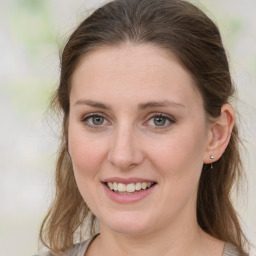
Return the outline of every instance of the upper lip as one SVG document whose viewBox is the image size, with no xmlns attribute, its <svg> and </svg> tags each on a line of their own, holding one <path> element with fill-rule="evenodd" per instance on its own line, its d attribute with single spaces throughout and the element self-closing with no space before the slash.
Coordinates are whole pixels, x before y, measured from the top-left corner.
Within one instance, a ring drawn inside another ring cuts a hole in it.
<svg viewBox="0 0 256 256">
<path fill-rule="evenodd" d="M 133 177 L 129 178 L 114 177 L 110 177 L 102 180 L 103 183 L 112 182 L 112 183 L 114 182 L 118 183 L 127 184 L 139 182 L 145 182 L 156 183 L 156 181 L 150 179 L 140 178 Z"/>
</svg>

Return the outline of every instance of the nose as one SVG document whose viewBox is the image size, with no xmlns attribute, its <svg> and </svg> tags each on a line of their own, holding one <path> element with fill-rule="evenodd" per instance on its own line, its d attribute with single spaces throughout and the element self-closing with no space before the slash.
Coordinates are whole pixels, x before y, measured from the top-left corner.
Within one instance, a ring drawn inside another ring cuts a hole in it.
<svg viewBox="0 0 256 256">
<path fill-rule="evenodd" d="M 114 133 L 112 139 L 111 144 L 108 155 L 108 161 L 117 168 L 123 170 L 127 170 L 138 165 L 142 163 L 144 158 L 144 155 L 137 139 L 136 133 L 133 129 L 125 128 L 118 128 Z"/>
</svg>

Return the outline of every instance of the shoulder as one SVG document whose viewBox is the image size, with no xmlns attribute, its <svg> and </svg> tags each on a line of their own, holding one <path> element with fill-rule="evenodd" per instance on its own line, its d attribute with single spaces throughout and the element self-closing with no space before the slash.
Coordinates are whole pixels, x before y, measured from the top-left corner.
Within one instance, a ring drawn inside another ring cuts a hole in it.
<svg viewBox="0 0 256 256">
<path fill-rule="evenodd" d="M 94 238 L 91 238 L 83 242 L 75 244 L 66 250 L 64 254 L 66 256 L 82 256 L 84 255 L 86 251 L 89 246 L 89 245 L 93 239 Z"/>
<path fill-rule="evenodd" d="M 80 256 L 84 255 L 85 252 L 88 246 L 87 243 L 87 241 L 83 241 L 85 242 L 80 242 L 82 243 L 75 244 L 68 248 L 63 254 L 63 256 Z M 38 254 L 32 256 L 55 256 L 55 253 L 54 255 L 50 252 L 45 252 Z"/>
<path fill-rule="evenodd" d="M 33 255 L 31 256 L 55 256 L 53 255 L 49 252 L 44 252 L 39 254 Z"/>
<path fill-rule="evenodd" d="M 53 255 L 49 252 L 44 252 L 39 254 L 33 255 L 31 256 L 51 256 Z"/>
<path fill-rule="evenodd" d="M 249 254 L 240 252 L 236 246 L 231 243 L 226 243 L 223 251 L 222 256 L 249 256 Z"/>
<path fill-rule="evenodd" d="M 63 255 L 66 256 L 83 256 L 85 253 L 87 249 L 92 241 L 97 235 L 96 235 L 87 240 L 80 243 L 75 244 L 70 247 L 65 251 Z M 40 254 L 34 255 L 32 256 L 55 256 L 51 253 L 49 252 L 45 252 Z"/>
</svg>

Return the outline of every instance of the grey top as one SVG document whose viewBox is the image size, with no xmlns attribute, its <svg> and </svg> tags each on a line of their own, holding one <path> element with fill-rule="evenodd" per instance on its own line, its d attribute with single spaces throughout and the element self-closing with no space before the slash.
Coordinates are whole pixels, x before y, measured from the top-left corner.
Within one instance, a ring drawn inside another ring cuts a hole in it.
<svg viewBox="0 0 256 256">
<path fill-rule="evenodd" d="M 64 254 L 64 256 L 84 256 L 89 246 L 92 241 L 96 236 L 93 237 L 83 242 L 76 244 L 75 244 L 68 249 Z M 224 247 L 224 249 L 222 253 L 222 256 L 249 256 L 249 254 L 244 254 L 240 252 L 239 251 L 234 245 L 230 243 L 226 243 Z M 46 252 L 46 253 L 35 255 L 33 256 L 52 256 L 52 254 Z"/>
</svg>

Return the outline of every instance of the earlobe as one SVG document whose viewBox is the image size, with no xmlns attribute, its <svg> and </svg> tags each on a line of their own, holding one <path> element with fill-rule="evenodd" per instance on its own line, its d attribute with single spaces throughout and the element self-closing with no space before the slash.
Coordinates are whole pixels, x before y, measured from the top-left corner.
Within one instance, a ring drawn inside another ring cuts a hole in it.
<svg viewBox="0 0 256 256">
<path fill-rule="evenodd" d="M 221 114 L 210 127 L 208 144 L 205 153 L 204 159 L 204 163 L 208 164 L 216 161 L 221 157 L 225 150 L 229 142 L 234 124 L 235 120 L 235 114 L 233 109 L 231 105 L 227 104 L 224 104 L 221 109 Z"/>
</svg>

